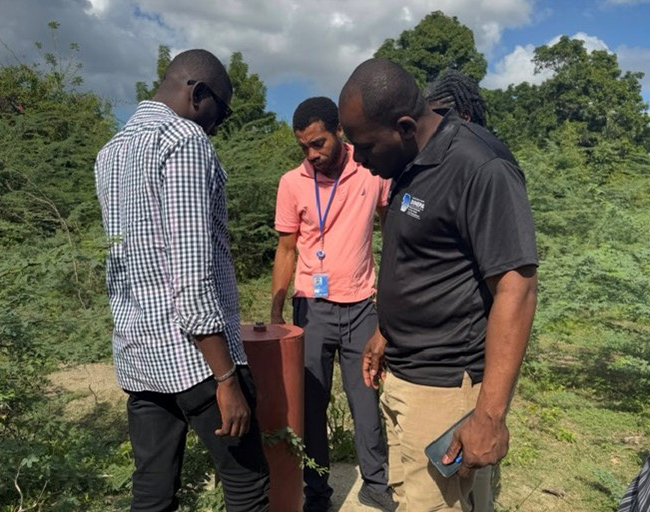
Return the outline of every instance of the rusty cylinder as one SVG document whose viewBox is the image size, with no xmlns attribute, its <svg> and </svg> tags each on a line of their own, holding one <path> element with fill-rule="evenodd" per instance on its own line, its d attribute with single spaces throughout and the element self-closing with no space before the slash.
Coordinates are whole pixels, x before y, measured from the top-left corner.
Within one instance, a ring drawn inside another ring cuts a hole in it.
<svg viewBox="0 0 650 512">
<path fill-rule="evenodd" d="M 289 426 L 299 438 L 304 439 L 304 348 L 303 329 L 292 325 L 264 324 L 259 323 L 254 325 L 242 325 L 242 338 L 257 392 L 256 414 L 263 434 L 272 434 L 283 431 Z M 303 479 L 300 458 L 289 451 L 287 442 L 281 441 L 274 445 L 264 444 L 264 451 L 269 464 L 271 485 L 270 498 L 270 512 L 302 512 Z"/>
</svg>

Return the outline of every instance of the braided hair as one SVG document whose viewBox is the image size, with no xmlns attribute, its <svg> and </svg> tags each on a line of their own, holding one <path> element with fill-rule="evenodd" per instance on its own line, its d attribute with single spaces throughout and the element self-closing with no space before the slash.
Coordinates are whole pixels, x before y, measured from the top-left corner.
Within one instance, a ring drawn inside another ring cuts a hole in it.
<svg viewBox="0 0 650 512">
<path fill-rule="evenodd" d="M 440 74 L 437 78 L 428 85 L 423 92 L 426 99 L 429 103 L 435 103 L 447 107 L 453 108 L 462 116 L 468 117 L 471 122 L 484 126 L 486 125 L 486 106 L 479 89 L 477 82 L 470 77 L 459 71 L 452 69 L 447 69 Z"/>
</svg>

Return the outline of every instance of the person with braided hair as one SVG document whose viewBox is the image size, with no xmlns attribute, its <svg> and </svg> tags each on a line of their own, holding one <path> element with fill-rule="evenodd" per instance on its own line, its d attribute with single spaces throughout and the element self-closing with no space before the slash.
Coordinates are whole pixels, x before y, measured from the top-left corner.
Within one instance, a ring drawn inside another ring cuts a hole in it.
<svg viewBox="0 0 650 512">
<path fill-rule="evenodd" d="M 462 72 L 452 69 L 448 69 L 443 72 L 424 89 L 423 95 L 432 108 L 453 108 L 461 118 L 482 126 L 486 126 L 486 105 L 481 95 L 479 87 L 476 81 Z"/>
</svg>

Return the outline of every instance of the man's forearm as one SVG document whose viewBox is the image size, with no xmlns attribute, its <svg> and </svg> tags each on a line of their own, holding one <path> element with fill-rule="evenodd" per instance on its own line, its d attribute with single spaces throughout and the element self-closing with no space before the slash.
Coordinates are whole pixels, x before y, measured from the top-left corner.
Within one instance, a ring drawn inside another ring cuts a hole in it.
<svg viewBox="0 0 650 512">
<path fill-rule="evenodd" d="M 295 250 L 288 251 L 278 247 L 276 253 L 274 263 L 272 281 L 272 304 L 271 311 L 272 315 L 282 316 L 283 309 L 289 285 L 294 272 L 295 264 Z"/>
<path fill-rule="evenodd" d="M 485 353 L 485 371 L 481 390 L 475 410 L 495 420 L 502 420 L 506 415 L 520 368 L 528 343 L 536 305 L 537 278 L 534 269 L 523 269 L 505 275 L 498 284 L 488 322 Z"/>
<path fill-rule="evenodd" d="M 227 341 L 224 335 L 222 333 L 195 337 L 195 342 L 213 373 L 214 377 L 220 377 L 228 373 L 233 368 L 233 362 L 228 348 Z"/>
</svg>

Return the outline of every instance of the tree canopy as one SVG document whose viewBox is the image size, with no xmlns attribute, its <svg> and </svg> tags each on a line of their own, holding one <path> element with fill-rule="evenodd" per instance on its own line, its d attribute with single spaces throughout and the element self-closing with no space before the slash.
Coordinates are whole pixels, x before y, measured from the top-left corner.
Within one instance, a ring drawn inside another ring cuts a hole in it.
<svg viewBox="0 0 650 512">
<path fill-rule="evenodd" d="M 275 115 L 266 111 L 266 87 L 257 74 L 249 74 L 248 64 L 244 60 L 241 52 L 234 52 L 231 57 L 228 67 L 228 71 L 233 87 L 233 98 L 231 104 L 233 114 L 219 131 L 228 134 L 232 133 L 246 124 L 257 120 L 264 119 L 271 122 L 275 119 Z"/>
<path fill-rule="evenodd" d="M 642 97 L 640 80 L 644 74 L 637 72 L 622 72 L 615 54 L 602 50 L 587 51 L 583 41 L 564 36 L 553 46 L 541 46 L 535 50 L 534 62 L 537 71 L 550 70 L 553 75 L 538 86 L 525 83 L 509 86 L 506 90 L 486 91 L 490 122 L 496 133 L 513 145 L 519 145 L 524 141 L 532 141 L 542 145 L 557 130 L 569 123 L 576 135 L 576 142 L 583 147 L 596 149 L 603 144 L 614 144 L 620 148 L 641 147 L 650 150 L 650 120 Z"/>
<path fill-rule="evenodd" d="M 487 63 L 482 53 L 476 50 L 473 32 L 467 27 L 459 22 L 457 18 L 447 16 L 440 11 L 436 11 L 426 15 L 412 30 L 406 30 L 396 39 L 387 39 L 373 56 L 387 58 L 398 63 L 414 75 L 418 83 L 422 88 L 442 71 L 448 68 L 455 69 L 463 72 L 480 82 L 486 74 Z"/>
</svg>

